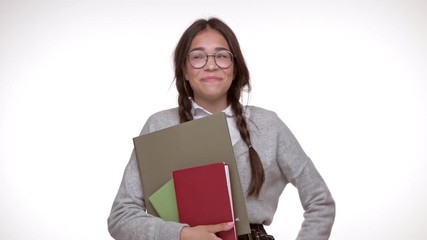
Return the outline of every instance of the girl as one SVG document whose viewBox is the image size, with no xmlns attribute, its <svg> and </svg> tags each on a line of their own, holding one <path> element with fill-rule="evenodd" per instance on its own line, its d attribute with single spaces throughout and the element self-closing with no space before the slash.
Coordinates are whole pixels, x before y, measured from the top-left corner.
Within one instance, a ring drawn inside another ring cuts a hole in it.
<svg viewBox="0 0 427 240">
<path fill-rule="evenodd" d="M 175 78 L 178 94 L 178 108 L 170 109 L 153 114 L 147 121 L 142 130 L 141 135 L 222 111 L 226 114 L 243 191 L 246 192 L 245 200 L 252 231 L 251 234 L 239 236 L 239 240 L 248 239 L 275 239 L 264 231 L 263 225 L 271 224 L 281 194 L 287 184 L 291 182 L 298 190 L 300 199 L 305 212 L 304 219 L 297 239 L 324 240 L 329 238 L 335 215 L 335 203 L 327 186 L 313 164 L 290 131 L 274 112 L 253 106 L 243 106 L 240 102 L 241 91 L 245 88 L 250 90 L 249 73 L 236 37 L 232 30 L 220 19 L 212 18 L 207 20 L 201 19 L 194 22 L 183 34 L 174 52 Z M 218 239 L 214 233 L 227 230 L 233 227 L 232 223 L 223 223 L 214 225 L 190 227 L 184 224 L 173 222 L 166 222 L 159 218 L 146 213 L 137 161 L 133 151 L 125 172 L 108 220 L 110 234 L 116 239 L 148 239 L 165 240 Z"/>
</svg>

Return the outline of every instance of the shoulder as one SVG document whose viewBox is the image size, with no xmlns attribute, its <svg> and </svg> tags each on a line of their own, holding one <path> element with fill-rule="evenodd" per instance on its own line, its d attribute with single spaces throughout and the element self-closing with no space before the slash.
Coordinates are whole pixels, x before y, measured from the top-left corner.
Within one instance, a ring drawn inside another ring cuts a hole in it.
<svg viewBox="0 0 427 240">
<path fill-rule="evenodd" d="M 147 120 L 140 134 L 144 134 L 159 130 L 179 124 L 179 119 L 178 108 L 170 108 L 172 109 L 168 109 L 157 112 L 151 115 Z"/>
<path fill-rule="evenodd" d="M 276 115 L 276 113 L 274 111 L 264 108 L 258 106 L 248 105 L 243 107 L 246 108 L 249 110 L 250 114 L 255 115 L 272 115 L 270 114 Z"/>
<path fill-rule="evenodd" d="M 277 112 L 260 107 L 248 105 L 247 107 L 246 105 L 246 116 L 249 120 L 254 122 L 258 124 L 261 123 L 270 124 L 277 124 L 278 122 L 282 122 L 276 113 Z"/>
<path fill-rule="evenodd" d="M 269 135 L 270 138 L 274 135 L 282 135 L 288 137 L 293 135 L 290 130 L 283 120 L 279 117 L 277 113 L 274 111 L 259 107 L 255 106 L 247 106 L 246 114 L 247 122 L 249 128 L 252 132 L 261 134 L 265 135 Z"/>
<path fill-rule="evenodd" d="M 167 109 L 160 111 L 159 111 L 151 115 L 148 119 L 148 121 L 152 121 L 161 119 L 174 120 L 179 120 L 178 113 L 178 108 L 169 108 L 171 109 Z"/>
</svg>

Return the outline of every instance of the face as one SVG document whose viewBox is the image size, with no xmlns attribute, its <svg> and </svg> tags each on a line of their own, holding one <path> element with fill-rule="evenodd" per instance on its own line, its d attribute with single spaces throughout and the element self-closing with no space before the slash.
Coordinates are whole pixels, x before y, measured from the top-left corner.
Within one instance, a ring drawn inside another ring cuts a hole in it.
<svg viewBox="0 0 427 240">
<path fill-rule="evenodd" d="M 213 56 L 209 56 L 208 61 L 205 66 L 199 69 L 194 68 L 187 59 L 186 66 L 185 77 L 189 82 L 194 93 L 194 101 L 201 106 L 213 113 L 221 111 L 227 107 L 227 92 L 230 87 L 234 77 L 234 64 L 225 69 L 220 68 L 216 64 Z M 196 49 L 205 51 L 207 54 L 212 55 L 222 50 L 226 50 L 230 51 L 227 41 L 218 31 L 209 28 L 199 33 L 198 33 L 191 43 L 189 52 L 190 52 Z"/>
</svg>

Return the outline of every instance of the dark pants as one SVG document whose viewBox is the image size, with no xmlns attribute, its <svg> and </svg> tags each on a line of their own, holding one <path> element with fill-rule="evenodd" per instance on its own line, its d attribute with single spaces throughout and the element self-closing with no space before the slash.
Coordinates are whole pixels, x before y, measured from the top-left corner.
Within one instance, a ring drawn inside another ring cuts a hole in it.
<svg viewBox="0 0 427 240">
<path fill-rule="evenodd" d="M 274 237 L 270 235 L 267 234 L 262 224 L 250 224 L 251 232 L 250 234 L 243 235 L 239 235 L 238 238 L 238 240 L 274 240 Z"/>
</svg>

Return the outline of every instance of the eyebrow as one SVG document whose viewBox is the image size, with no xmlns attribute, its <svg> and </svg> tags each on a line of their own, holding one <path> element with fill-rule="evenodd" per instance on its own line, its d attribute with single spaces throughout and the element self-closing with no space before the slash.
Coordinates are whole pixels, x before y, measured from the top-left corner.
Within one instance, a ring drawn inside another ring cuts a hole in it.
<svg viewBox="0 0 427 240">
<path fill-rule="evenodd" d="M 221 47 L 217 47 L 213 50 L 217 51 L 226 50 L 226 51 L 230 51 L 229 49 Z M 197 47 L 199 48 L 194 48 L 189 51 L 190 52 L 194 51 L 195 50 L 200 50 L 205 51 L 206 49 L 202 47 Z"/>
</svg>

